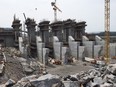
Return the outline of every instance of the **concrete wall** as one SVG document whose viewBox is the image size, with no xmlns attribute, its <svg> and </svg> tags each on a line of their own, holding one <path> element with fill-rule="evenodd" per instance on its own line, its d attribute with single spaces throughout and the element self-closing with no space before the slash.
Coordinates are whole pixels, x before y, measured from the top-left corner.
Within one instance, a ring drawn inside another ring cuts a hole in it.
<svg viewBox="0 0 116 87">
<path fill-rule="evenodd" d="M 61 41 L 60 43 L 58 37 L 54 36 L 53 37 L 53 48 L 54 54 L 54 58 L 60 60 L 62 59 L 61 54 L 62 56 L 62 49 L 63 43 Z"/>
<path fill-rule="evenodd" d="M 71 56 L 76 58 L 77 59 L 80 57 L 78 56 L 79 54 L 79 48 L 78 47 L 80 46 L 80 42 L 77 42 L 73 40 L 75 39 L 71 36 L 70 35 L 68 40 L 69 42 L 69 47 L 71 55 Z"/>
<path fill-rule="evenodd" d="M 68 58 L 70 58 L 70 52 L 68 47 L 62 47 L 62 60 L 63 64 L 67 64 L 68 62 Z"/>
<path fill-rule="evenodd" d="M 79 60 L 80 60 L 84 61 L 85 59 L 85 46 L 79 46 Z"/>
<path fill-rule="evenodd" d="M 86 57 L 90 57 L 93 58 L 94 56 L 94 46 L 95 42 L 93 41 L 84 41 L 83 44 L 85 47 L 85 55 Z"/>
<path fill-rule="evenodd" d="M 104 55 L 102 53 L 103 49 L 103 46 L 101 45 L 94 45 L 94 58 L 97 58 Z"/>
<path fill-rule="evenodd" d="M 116 56 L 116 43 L 110 43 L 110 56 L 111 58 L 115 56 Z"/>
</svg>

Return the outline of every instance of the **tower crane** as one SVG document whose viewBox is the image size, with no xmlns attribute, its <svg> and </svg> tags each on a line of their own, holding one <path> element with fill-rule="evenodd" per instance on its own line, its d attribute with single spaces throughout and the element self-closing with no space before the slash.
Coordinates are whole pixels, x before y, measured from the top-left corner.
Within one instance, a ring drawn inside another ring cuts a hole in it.
<svg viewBox="0 0 116 87">
<path fill-rule="evenodd" d="M 105 0 L 105 55 L 107 65 L 109 62 L 109 58 L 110 48 L 109 49 L 110 45 L 109 47 L 110 37 L 110 0 Z"/>
<path fill-rule="evenodd" d="M 57 10 L 60 12 L 62 12 L 56 5 L 56 0 L 55 1 L 55 2 L 51 2 L 51 6 L 53 6 L 54 14 L 54 20 L 56 23 L 57 19 Z"/>
</svg>

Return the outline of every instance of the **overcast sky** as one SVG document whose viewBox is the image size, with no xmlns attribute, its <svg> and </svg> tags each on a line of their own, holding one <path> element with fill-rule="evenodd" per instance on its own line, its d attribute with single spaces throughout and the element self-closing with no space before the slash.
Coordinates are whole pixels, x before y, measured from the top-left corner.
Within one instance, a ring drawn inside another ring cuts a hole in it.
<svg viewBox="0 0 116 87">
<path fill-rule="evenodd" d="M 69 18 L 74 19 L 76 19 L 77 23 L 79 21 L 86 21 L 87 23 L 86 32 L 95 32 L 104 31 L 104 0 L 57 0 L 57 5 L 62 11 L 62 13 L 58 12 L 58 19 L 63 20 L 65 20 Z M 42 20 L 45 19 L 52 21 L 53 21 L 54 17 L 53 8 L 52 10 L 51 2 L 55 0 L 0 0 L 0 27 L 11 27 L 11 26 L 13 19 L 14 14 L 16 14 L 16 17 L 20 19 L 22 23 L 24 20 L 23 13 L 25 13 L 27 17 L 34 18 L 37 24 Z M 116 17 L 116 0 L 111 0 L 111 16 L 110 14 L 111 20 L 111 26 L 110 30 L 112 31 L 116 31 L 116 21 L 115 23 Z M 37 9 L 37 10 L 35 9 L 36 7 Z"/>
</svg>

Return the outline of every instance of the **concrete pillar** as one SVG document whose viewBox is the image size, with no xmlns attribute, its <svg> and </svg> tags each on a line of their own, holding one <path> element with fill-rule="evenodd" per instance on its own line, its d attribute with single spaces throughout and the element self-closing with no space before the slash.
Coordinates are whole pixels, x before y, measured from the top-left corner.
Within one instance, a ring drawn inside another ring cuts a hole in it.
<svg viewBox="0 0 116 87">
<path fill-rule="evenodd" d="M 62 42 L 63 38 L 62 29 L 63 31 L 63 25 L 62 21 L 58 21 L 53 23 L 50 25 L 50 26 L 52 30 L 53 36 L 57 36 L 60 42 Z"/>
<path fill-rule="evenodd" d="M 95 39 L 96 45 L 102 45 L 103 47 L 103 51 L 102 49 L 101 55 L 103 55 L 104 56 L 105 51 L 104 53 L 105 49 L 105 42 L 101 37 L 97 36 L 95 36 Z"/>
<path fill-rule="evenodd" d="M 79 58 L 78 54 L 79 50 L 78 47 L 80 46 L 80 42 L 75 42 L 73 37 L 71 36 L 69 36 L 69 41 L 68 39 L 69 43 L 69 47 L 72 58 L 73 57 L 77 59 Z"/>
<path fill-rule="evenodd" d="M 24 52 L 23 48 L 24 50 L 23 41 L 22 37 L 19 37 L 19 49 L 22 54 L 24 53 L 23 50 Z"/>
<path fill-rule="evenodd" d="M 110 43 L 110 58 L 112 58 L 116 56 L 116 43 Z"/>
<path fill-rule="evenodd" d="M 61 60 L 62 56 L 61 58 L 62 50 L 63 43 L 58 41 L 60 40 L 55 36 L 53 38 L 53 44 L 54 56 L 55 59 Z"/>
<path fill-rule="evenodd" d="M 63 41 L 64 43 L 68 43 L 68 37 L 70 36 L 74 37 L 74 28 L 76 23 L 75 20 L 67 19 L 69 20 L 63 21 Z"/>
<path fill-rule="evenodd" d="M 68 47 L 62 47 L 62 60 L 63 64 L 67 64 L 68 62 L 68 58 L 70 58 L 70 52 Z"/>
<path fill-rule="evenodd" d="M 74 39 L 77 41 L 81 41 L 82 40 L 82 36 L 85 35 L 85 26 L 87 26 L 85 21 L 80 21 L 82 22 L 79 22 L 75 24 L 75 26 L 74 30 L 75 28 L 74 33 Z"/>
<path fill-rule="evenodd" d="M 79 60 L 84 61 L 85 61 L 85 46 L 79 46 Z"/>
<path fill-rule="evenodd" d="M 50 21 L 43 21 L 41 22 L 40 22 L 38 26 L 40 29 L 40 33 L 39 34 L 41 35 L 38 35 L 42 38 L 42 42 L 46 44 L 50 43 L 49 42 L 49 25 Z"/>
<path fill-rule="evenodd" d="M 88 57 L 94 58 L 94 48 L 95 42 L 93 41 L 84 41 L 83 44 L 85 47 L 85 56 Z"/>
<path fill-rule="evenodd" d="M 37 30 L 35 28 L 36 24 L 34 20 L 34 19 L 27 18 L 26 23 L 25 23 L 27 27 L 28 37 L 29 42 L 28 40 L 29 44 L 29 54 L 30 56 L 34 57 L 38 56 L 37 55 L 36 51 L 37 53 L 36 46 L 36 34 L 35 30 Z"/>
<path fill-rule="evenodd" d="M 35 26 L 37 25 L 35 21 L 34 20 L 34 19 L 27 18 L 26 23 L 25 23 L 27 26 L 28 34 L 29 42 L 31 43 L 35 43 L 36 39 Z"/>
<path fill-rule="evenodd" d="M 15 47 L 18 47 L 19 45 L 18 41 L 20 40 L 18 40 L 21 35 L 20 33 L 21 29 L 20 30 L 21 25 L 20 20 L 15 18 L 14 16 L 14 21 L 12 22 L 12 26 L 14 30 L 15 38 L 14 36 L 15 40 L 15 44 L 14 42 Z"/>
<path fill-rule="evenodd" d="M 43 48 L 43 59 L 42 63 L 45 65 L 49 64 L 48 63 L 48 61 L 49 55 L 48 57 L 49 53 L 49 49 L 47 48 Z"/>
<path fill-rule="evenodd" d="M 102 53 L 103 51 L 103 46 L 101 45 L 95 45 L 94 48 L 94 58 L 97 58 L 104 55 Z"/>
</svg>

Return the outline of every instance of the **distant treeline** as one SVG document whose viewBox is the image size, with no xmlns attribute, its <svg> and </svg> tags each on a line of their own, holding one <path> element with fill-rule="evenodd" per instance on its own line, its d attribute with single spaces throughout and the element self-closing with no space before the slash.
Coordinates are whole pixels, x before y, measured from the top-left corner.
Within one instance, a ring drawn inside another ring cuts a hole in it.
<svg viewBox="0 0 116 87">
<path fill-rule="evenodd" d="M 91 34 L 100 36 L 104 36 L 105 34 L 105 32 L 100 32 L 98 33 L 89 33 Z M 116 36 L 116 32 L 110 32 L 110 36 Z"/>
</svg>

